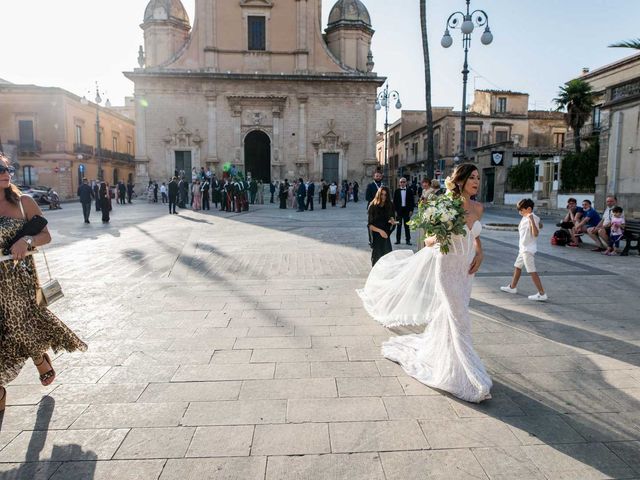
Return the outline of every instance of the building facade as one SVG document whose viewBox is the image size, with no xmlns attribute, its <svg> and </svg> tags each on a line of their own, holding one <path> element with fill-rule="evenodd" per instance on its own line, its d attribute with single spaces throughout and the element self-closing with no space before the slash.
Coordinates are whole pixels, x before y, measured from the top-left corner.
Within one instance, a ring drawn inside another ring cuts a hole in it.
<svg viewBox="0 0 640 480">
<path fill-rule="evenodd" d="M 180 0 L 151 0 L 145 12 L 143 24 L 145 47 L 140 53 L 140 67 L 126 74 L 135 84 L 137 134 L 136 151 L 137 181 L 163 180 L 175 174 L 205 167 L 220 173 L 229 165 L 266 182 L 299 176 L 317 181 L 325 177 L 328 181 L 361 180 L 372 173 L 376 165 L 376 120 L 374 107 L 377 89 L 385 81 L 373 72 L 373 57 L 370 49 L 373 31 L 369 14 L 360 0 L 339 0 L 333 8 L 325 31 L 321 31 L 321 0 L 242 0 L 231 2 L 216 0 L 197 0 L 193 28 Z"/>
<path fill-rule="evenodd" d="M 119 180 L 126 181 L 133 178 L 135 170 L 134 156 L 135 148 L 135 121 L 109 109 L 98 106 L 62 89 L 29 85 L 18 85 L 4 82 L 0 84 L 0 133 L 4 151 L 9 152 L 17 167 L 15 183 L 33 186 L 45 186 L 53 188 L 62 199 L 75 198 L 77 188 L 83 177 L 98 179 L 98 166 L 102 168 L 104 180 L 115 183 Z M 98 150 L 96 120 L 99 114 L 101 146 Z"/>
<path fill-rule="evenodd" d="M 598 174 L 595 189 L 595 200 L 597 208 L 603 208 L 606 196 L 610 194 L 616 195 L 621 206 L 625 209 L 627 217 L 640 217 L 640 53 L 589 72 L 585 71 L 581 78 L 590 83 L 598 98 L 592 117 L 581 132 L 582 138 L 598 136 L 600 149 Z"/>
</svg>

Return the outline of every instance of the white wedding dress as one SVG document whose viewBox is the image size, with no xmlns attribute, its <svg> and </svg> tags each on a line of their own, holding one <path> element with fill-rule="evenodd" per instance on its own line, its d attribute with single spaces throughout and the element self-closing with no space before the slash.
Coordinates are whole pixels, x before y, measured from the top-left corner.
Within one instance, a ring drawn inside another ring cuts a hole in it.
<svg viewBox="0 0 640 480">
<path fill-rule="evenodd" d="M 386 327 L 427 324 L 426 330 L 422 334 L 393 337 L 383 344 L 382 352 L 385 357 L 400 364 L 407 373 L 426 385 L 446 391 L 463 400 L 478 403 L 489 398 L 492 381 L 472 345 L 471 324 L 469 306 L 473 277 L 468 272 L 475 253 L 474 239 L 480 235 L 483 226 L 477 220 L 470 229 L 465 225 L 466 235 L 453 236 L 449 254 L 440 253 L 439 246 L 424 248 L 415 254 L 409 250 L 396 250 L 382 257 L 371 271 L 364 288 L 358 292 L 368 313 Z"/>
</svg>

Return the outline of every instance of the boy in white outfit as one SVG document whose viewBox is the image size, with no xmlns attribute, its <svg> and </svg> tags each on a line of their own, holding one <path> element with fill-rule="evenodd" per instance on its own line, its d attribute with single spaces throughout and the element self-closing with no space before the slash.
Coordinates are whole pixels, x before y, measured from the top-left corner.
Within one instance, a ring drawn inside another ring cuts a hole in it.
<svg viewBox="0 0 640 480">
<path fill-rule="evenodd" d="M 540 277 L 537 272 L 535 264 L 535 255 L 537 251 L 537 238 L 539 234 L 540 226 L 540 218 L 533 213 L 534 203 L 532 199 L 524 199 L 517 203 L 518 212 L 523 217 L 519 225 L 519 253 L 514 265 L 515 269 L 513 275 L 510 285 L 501 287 L 502 291 L 513 294 L 517 294 L 517 285 L 520 279 L 523 266 L 525 267 L 538 291 L 539 292 L 528 297 L 530 300 L 539 301 L 546 301 L 548 298 L 543 287 Z"/>
</svg>

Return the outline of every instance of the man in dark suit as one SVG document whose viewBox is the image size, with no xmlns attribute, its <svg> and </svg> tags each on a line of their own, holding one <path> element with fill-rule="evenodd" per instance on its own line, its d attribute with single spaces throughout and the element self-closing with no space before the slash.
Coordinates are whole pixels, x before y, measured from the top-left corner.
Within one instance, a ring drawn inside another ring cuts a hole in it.
<svg viewBox="0 0 640 480">
<path fill-rule="evenodd" d="M 314 211 L 314 203 L 315 185 L 313 181 L 309 181 L 307 188 L 306 194 L 307 198 L 306 203 L 306 210 Z"/>
<path fill-rule="evenodd" d="M 101 210 L 99 194 L 99 181 L 95 181 L 93 185 L 93 198 L 95 199 L 96 205 L 96 211 L 98 212 Z"/>
<path fill-rule="evenodd" d="M 274 204 L 274 198 L 276 190 L 276 183 L 277 182 L 274 181 L 270 182 L 270 203 Z"/>
<path fill-rule="evenodd" d="M 80 200 L 82 206 L 84 219 L 84 223 L 88 224 L 90 223 L 89 218 L 91 211 L 92 200 L 94 196 L 92 188 L 89 186 L 87 178 L 83 178 L 82 183 L 78 189 L 77 193 Z"/>
<path fill-rule="evenodd" d="M 169 211 L 170 214 L 177 214 L 176 209 L 176 204 L 178 200 L 179 189 L 177 179 L 174 175 L 171 182 L 168 183 Z"/>
<path fill-rule="evenodd" d="M 327 182 L 323 179 L 322 178 L 321 184 L 320 197 L 321 201 L 322 209 L 326 209 L 327 205 L 328 194 L 329 190 L 329 186 Z"/>
<path fill-rule="evenodd" d="M 365 198 L 367 202 L 367 208 L 373 200 L 378 191 L 383 185 L 382 180 L 383 176 L 381 170 L 377 170 L 374 174 L 374 180 L 367 186 L 365 194 Z"/>
<path fill-rule="evenodd" d="M 412 188 L 407 187 L 407 181 L 404 177 L 399 180 L 399 187 L 394 194 L 394 206 L 396 213 L 396 219 L 398 223 L 396 237 L 396 245 L 400 244 L 402 227 L 403 222 L 404 224 L 406 245 L 411 245 L 411 240 L 410 229 L 408 222 L 413 214 L 413 210 L 415 209 L 415 199 Z"/>
<path fill-rule="evenodd" d="M 305 208 L 306 191 L 306 187 L 302 178 L 299 178 L 299 184 L 297 192 L 298 212 L 304 212 Z"/>
</svg>

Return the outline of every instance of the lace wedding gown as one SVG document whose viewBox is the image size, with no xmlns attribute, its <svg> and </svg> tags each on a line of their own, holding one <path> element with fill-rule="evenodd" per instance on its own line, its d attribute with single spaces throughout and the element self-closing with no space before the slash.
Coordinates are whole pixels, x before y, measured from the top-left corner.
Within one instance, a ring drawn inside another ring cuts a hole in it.
<svg viewBox="0 0 640 480">
<path fill-rule="evenodd" d="M 407 373 L 426 385 L 446 391 L 466 401 L 478 403 L 489 398 L 492 382 L 472 344 L 469 308 L 473 276 L 468 273 L 475 252 L 474 239 L 481 234 L 481 222 L 476 221 L 470 230 L 465 225 L 466 235 L 454 236 L 449 254 L 442 254 L 438 247 L 422 249 L 416 254 L 409 250 L 397 250 L 382 257 L 371 271 L 364 288 L 358 292 L 368 313 L 386 327 L 427 324 L 426 330 L 422 334 L 393 337 L 383 344 L 382 352 L 385 357 L 400 364 Z"/>
</svg>

